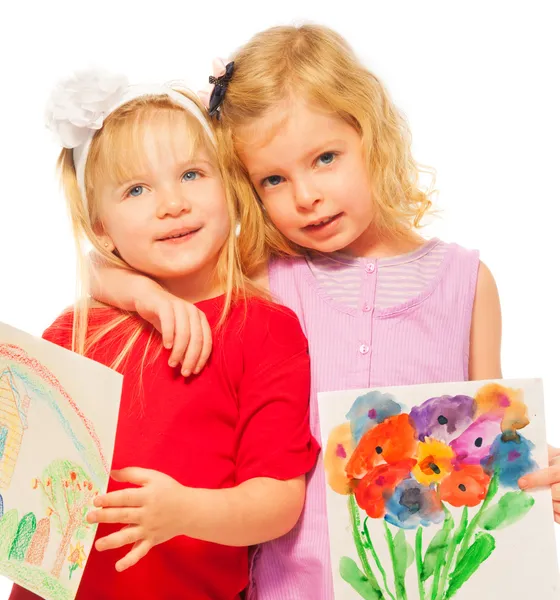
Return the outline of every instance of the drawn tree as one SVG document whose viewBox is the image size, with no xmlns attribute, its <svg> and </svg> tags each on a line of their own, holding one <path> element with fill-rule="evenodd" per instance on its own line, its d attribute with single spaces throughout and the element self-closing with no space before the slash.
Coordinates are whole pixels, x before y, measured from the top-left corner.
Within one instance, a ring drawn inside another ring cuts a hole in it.
<svg viewBox="0 0 560 600">
<path fill-rule="evenodd" d="M 37 522 L 37 527 L 25 556 L 25 562 L 34 566 L 41 566 L 48 545 L 50 534 L 50 517 L 45 517 Z"/>
<path fill-rule="evenodd" d="M 18 529 L 19 521 L 18 513 L 16 509 L 12 509 L 5 513 L 0 521 L 0 561 L 7 560 Z"/>
<path fill-rule="evenodd" d="M 23 562 L 24 558 L 36 529 L 36 516 L 32 513 L 28 513 L 23 516 L 18 525 L 17 531 L 9 553 L 8 559 Z"/>
<path fill-rule="evenodd" d="M 98 492 L 81 467 L 73 462 L 66 460 L 54 460 L 45 470 L 41 478 L 32 480 L 34 489 L 40 490 L 47 505 L 47 516 L 51 517 L 55 527 L 62 537 L 56 555 L 56 559 L 51 573 L 53 577 L 59 578 L 65 561 L 68 557 L 72 539 L 81 539 L 90 527 L 85 518 L 95 496 Z"/>
</svg>

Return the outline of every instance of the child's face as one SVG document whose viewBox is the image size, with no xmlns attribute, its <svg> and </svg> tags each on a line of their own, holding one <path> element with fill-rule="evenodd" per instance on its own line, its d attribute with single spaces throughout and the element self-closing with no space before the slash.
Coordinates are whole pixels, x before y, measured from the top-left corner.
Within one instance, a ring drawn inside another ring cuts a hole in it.
<svg viewBox="0 0 560 600">
<path fill-rule="evenodd" d="M 145 126 L 142 137 L 142 168 L 130 180 L 119 183 L 107 183 L 99 188 L 100 213 L 103 230 L 102 240 L 117 250 L 122 259 L 132 267 L 164 283 L 170 284 L 175 280 L 188 276 L 210 282 L 219 253 L 229 234 L 230 223 L 223 186 L 218 169 L 203 149 L 192 154 L 191 132 L 181 113 L 168 113 L 151 119 Z"/>
<path fill-rule="evenodd" d="M 241 137 L 245 141 L 239 151 L 254 186 L 271 220 L 282 234 L 298 245 L 323 252 L 343 250 L 356 254 L 364 252 L 366 232 L 372 224 L 374 215 L 370 177 L 363 156 L 361 137 L 354 128 L 338 117 L 318 110 L 303 101 L 293 101 L 284 107 L 276 109 L 248 128 Z M 255 133 L 270 132 L 272 127 L 273 136 Z"/>
</svg>

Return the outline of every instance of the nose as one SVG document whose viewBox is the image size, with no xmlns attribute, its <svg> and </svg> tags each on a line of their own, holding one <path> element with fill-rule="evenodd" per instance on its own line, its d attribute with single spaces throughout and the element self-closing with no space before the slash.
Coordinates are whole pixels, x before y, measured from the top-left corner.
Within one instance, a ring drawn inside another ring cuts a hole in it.
<svg viewBox="0 0 560 600">
<path fill-rule="evenodd" d="M 296 206 L 300 209 L 305 211 L 310 210 L 322 201 L 323 197 L 321 192 L 313 182 L 313 181 L 308 178 L 306 179 L 301 179 L 294 182 L 294 197 Z"/>
<path fill-rule="evenodd" d="M 176 187 L 163 188 L 158 191 L 157 218 L 176 217 L 185 212 L 190 212 L 191 208 L 191 205 L 186 196 L 184 186 L 180 186 L 178 190 Z"/>
</svg>

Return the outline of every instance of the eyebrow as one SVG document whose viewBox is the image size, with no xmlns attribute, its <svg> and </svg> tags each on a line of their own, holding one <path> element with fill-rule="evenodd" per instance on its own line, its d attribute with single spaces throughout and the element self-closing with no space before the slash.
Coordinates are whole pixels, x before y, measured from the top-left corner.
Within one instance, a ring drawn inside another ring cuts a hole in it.
<svg viewBox="0 0 560 600">
<path fill-rule="evenodd" d="M 328 152 L 327 149 L 333 146 L 347 145 L 345 141 L 339 138 L 332 138 L 320 143 L 304 154 L 302 158 L 307 161 L 310 157 L 314 157 L 322 153 Z M 248 173 L 252 179 L 257 179 L 261 180 L 274 174 L 274 167 L 269 169 L 260 169 L 254 173 Z M 268 176 L 264 174 L 268 172 Z"/>
</svg>

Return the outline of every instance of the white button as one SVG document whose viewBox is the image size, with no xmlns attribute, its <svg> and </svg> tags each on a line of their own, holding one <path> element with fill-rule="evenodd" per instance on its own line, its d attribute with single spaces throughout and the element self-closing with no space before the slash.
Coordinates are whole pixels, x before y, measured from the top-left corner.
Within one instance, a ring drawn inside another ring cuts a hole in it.
<svg viewBox="0 0 560 600">
<path fill-rule="evenodd" d="M 366 354 L 370 351 L 370 347 L 368 345 L 364 344 L 362 344 L 359 348 L 360 353 L 365 355 Z"/>
<path fill-rule="evenodd" d="M 363 307 L 363 311 L 366 312 L 370 312 L 372 310 L 372 306 L 370 304 L 366 303 L 364 303 Z"/>
<path fill-rule="evenodd" d="M 367 263 L 366 268 L 366 272 L 369 273 L 373 273 L 375 270 L 375 263 Z"/>
</svg>

